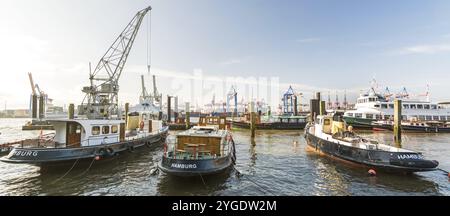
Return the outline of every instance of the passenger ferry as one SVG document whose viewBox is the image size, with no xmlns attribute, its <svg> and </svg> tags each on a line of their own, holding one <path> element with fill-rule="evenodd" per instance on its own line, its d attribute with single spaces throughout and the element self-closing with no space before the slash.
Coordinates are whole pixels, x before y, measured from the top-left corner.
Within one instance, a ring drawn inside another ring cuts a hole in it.
<svg viewBox="0 0 450 216">
<path fill-rule="evenodd" d="M 369 92 L 365 94 L 361 94 L 358 98 L 355 106 L 356 110 L 349 110 L 344 113 L 344 121 L 348 124 L 356 128 L 364 128 L 371 129 L 374 121 L 378 121 L 383 120 L 388 121 L 392 121 L 394 117 L 394 101 L 387 97 L 375 91 L 372 87 Z M 450 121 L 450 109 L 442 103 L 434 103 L 429 101 L 413 100 L 406 98 L 402 99 L 402 121 L 439 121 L 443 122 Z"/>
</svg>

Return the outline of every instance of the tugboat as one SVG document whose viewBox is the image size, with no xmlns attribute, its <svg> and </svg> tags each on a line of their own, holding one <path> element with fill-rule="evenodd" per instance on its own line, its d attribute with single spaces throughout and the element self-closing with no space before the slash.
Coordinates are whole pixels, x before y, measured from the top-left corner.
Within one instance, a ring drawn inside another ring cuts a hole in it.
<svg viewBox="0 0 450 216">
<path fill-rule="evenodd" d="M 118 81 L 135 38 L 144 17 L 151 8 L 151 6 L 138 12 L 102 58 L 95 69 L 90 75 L 90 86 L 84 87 L 83 91 L 86 95 L 85 99 L 78 109 L 78 117 L 74 116 L 74 104 L 69 105 L 69 119 L 48 119 L 49 123 L 54 126 L 55 132 L 52 136 L 41 136 L 35 139 L 24 140 L 6 145 L 14 147 L 7 156 L 0 158 L 1 161 L 11 163 L 23 163 L 41 166 L 66 164 L 68 162 L 75 162 L 85 159 L 98 159 L 116 156 L 122 152 L 144 146 L 151 146 L 165 140 L 168 130 L 161 121 L 148 119 L 148 115 L 140 114 L 134 118 L 126 114 L 125 120 L 121 118 L 121 113 L 118 108 L 118 92 L 119 88 Z M 132 124 L 132 121 L 137 121 L 137 124 Z"/>
<path fill-rule="evenodd" d="M 165 146 L 163 156 L 161 161 L 158 165 L 159 169 L 170 175 L 177 176 L 198 176 L 215 174 L 223 172 L 234 165 L 236 160 L 235 145 L 231 133 L 226 128 L 226 117 L 205 117 L 206 123 L 207 124 L 201 124 L 190 129 L 177 134 L 173 140 L 168 138 L 169 143 Z M 199 122 L 205 122 L 202 120 Z"/>
<path fill-rule="evenodd" d="M 345 124 L 342 120 L 342 116 L 338 115 L 331 116 L 325 115 L 318 115 L 315 122 L 308 124 L 305 130 L 305 136 L 308 146 L 319 152 L 323 153 L 329 156 L 367 166 L 371 168 L 376 168 L 390 172 L 410 173 L 414 172 L 429 171 L 435 170 L 439 163 L 437 161 L 425 159 L 421 153 L 395 147 L 380 143 L 375 140 L 359 136 L 353 132 L 353 128 L 350 126 L 345 130 Z"/>
</svg>

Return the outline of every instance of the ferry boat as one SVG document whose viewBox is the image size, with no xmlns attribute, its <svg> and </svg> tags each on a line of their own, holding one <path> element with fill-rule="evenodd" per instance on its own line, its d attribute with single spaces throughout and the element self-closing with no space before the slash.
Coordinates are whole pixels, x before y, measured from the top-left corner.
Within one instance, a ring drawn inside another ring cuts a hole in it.
<svg viewBox="0 0 450 216">
<path fill-rule="evenodd" d="M 450 122 L 430 121 L 402 121 L 401 123 L 401 127 L 402 131 L 406 132 L 429 133 L 450 133 Z M 393 130 L 393 121 L 376 121 L 372 123 L 373 130 L 380 131 L 386 130 L 391 131 Z"/>
<path fill-rule="evenodd" d="M 394 114 L 394 102 L 389 95 L 383 95 L 376 92 L 374 88 L 371 88 L 369 92 L 359 96 L 355 105 L 356 110 L 349 110 L 344 113 L 344 121 L 348 124 L 356 128 L 371 129 L 373 126 L 373 122 L 381 120 L 392 121 Z M 450 121 L 450 109 L 442 103 L 435 103 L 428 100 L 425 101 L 421 100 L 414 100 L 408 99 L 405 94 L 402 98 L 402 121 L 441 121 L 443 122 Z"/>
<path fill-rule="evenodd" d="M 179 133 L 172 139 L 168 138 L 168 143 L 165 147 L 161 162 L 158 165 L 159 169 L 165 173 L 175 176 L 199 176 L 215 174 L 225 171 L 230 168 L 235 164 L 236 156 L 235 144 L 233 140 L 232 135 L 226 128 L 226 121 L 225 117 L 206 117 L 206 124 L 201 124 L 190 129 Z"/>
<path fill-rule="evenodd" d="M 345 122 L 342 121 L 340 115 L 335 115 L 331 116 L 325 115 L 319 115 L 313 123 L 307 125 L 305 129 L 305 136 L 308 146 L 318 152 L 323 153 L 331 157 L 351 162 L 369 167 L 392 172 L 407 173 L 427 171 L 431 171 L 435 170 L 439 163 L 437 161 L 425 159 L 421 153 L 380 143 L 378 141 L 360 136 L 353 132 L 351 127 L 345 129 Z"/>
<path fill-rule="evenodd" d="M 99 159 L 115 156 L 122 152 L 144 146 L 152 146 L 164 140 L 168 132 L 168 127 L 163 125 L 163 121 L 152 119 L 147 110 L 139 109 L 122 119 L 118 106 L 119 78 L 133 43 L 143 19 L 151 7 L 147 7 L 137 13 L 101 59 L 93 71 L 90 71 L 90 86 L 86 86 L 82 90 L 86 95 L 82 103 L 78 108 L 78 117 L 75 116 L 73 103 L 69 108 L 69 119 L 46 119 L 54 128 L 55 132 L 52 137 L 40 137 L 7 144 L 14 147 L 7 156 L 1 157 L 0 161 L 11 163 L 25 163 L 41 166 L 65 164 L 67 162 L 75 162 L 85 159 Z"/>
</svg>

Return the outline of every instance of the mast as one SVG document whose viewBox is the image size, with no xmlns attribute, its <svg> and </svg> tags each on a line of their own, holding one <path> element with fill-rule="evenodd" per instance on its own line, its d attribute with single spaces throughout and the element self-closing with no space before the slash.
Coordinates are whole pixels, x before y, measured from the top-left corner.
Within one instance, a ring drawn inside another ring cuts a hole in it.
<svg viewBox="0 0 450 216">
<path fill-rule="evenodd" d="M 81 114 L 86 114 L 89 119 L 102 119 L 119 118 L 118 107 L 118 98 L 119 86 L 118 82 L 139 29 L 143 19 L 147 13 L 153 8 L 147 7 L 137 13 L 109 48 L 100 60 L 92 73 L 90 73 L 90 86 L 84 87 L 82 91 L 86 94 L 81 107 Z"/>
</svg>

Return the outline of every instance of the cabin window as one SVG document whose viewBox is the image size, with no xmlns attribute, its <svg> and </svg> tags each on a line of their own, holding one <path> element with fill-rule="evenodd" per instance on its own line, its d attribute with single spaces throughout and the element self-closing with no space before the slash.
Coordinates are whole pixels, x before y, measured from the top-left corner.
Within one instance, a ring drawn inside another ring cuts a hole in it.
<svg viewBox="0 0 450 216">
<path fill-rule="evenodd" d="M 358 118 L 362 118 L 362 113 L 355 113 L 355 117 Z"/>
<path fill-rule="evenodd" d="M 417 109 L 423 109 L 423 105 L 421 104 L 417 104 Z"/>
<path fill-rule="evenodd" d="M 113 134 L 118 132 L 118 125 L 112 125 L 111 128 L 111 133 L 113 133 Z"/>
<path fill-rule="evenodd" d="M 446 116 L 440 116 L 440 120 L 442 121 L 446 121 Z"/>
<path fill-rule="evenodd" d="M 431 109 L 437 109 L 437 105 L 431 105 Z"/>
<path fill-rule="evenodd" d="M 409 109 L 409 104 L 403 104 L 403 108 L 405 109 Z"/>
<path fill-rule="evenodd" d="M 369 119 L 373 119 L 373 114 L 366 114 L 366 118 Z"/>
<path fill-rule="evenodd" d="M 401 120 L 407 120 L 407 116 L 406 115 L 402 115 L 401 118 Z"/>
<path fill-rule="evenodd" d="M 429 121 L 431 121 L 432 120 L 432 116 L 426 116 L 426 120 Z"/>
<path fill-rule="evenodd" d="M 424 121 L 425 120 L 425 116 L 423 115 L 419 115 L 418 119 L 419 117 L 419 120 Z"/>
<path fill-rule="evenodd" d="M 347 116 L 353 117 L 353 113 L 347 113 Z"/>
<path fill-rule="evenodd" d="M 394 108 L 394 104 L 389 104 L 389 108 L 392 109 Z"/>
<path fill-rule="evenodd" d="M 424 109 L 430 109 L 430 105 L 426 104 L 424 105 Z"/>
<path fill-rule="evenodd" d="M 102 134 L 109 134 L 109 128 L 110 130 L 109 126 L 103 126 L 102 129 Z"/>
<path fill-rule="evenodd" d="M 439 116 L 433 116 L 433 120 L 439 121 L 437 120 L 439 120 Z"/>
<path fill-rule="evenodd" d="M 386 109 L 387 109 L 387 104 L 381 104 L 381 108 Z"/>
<path fill-rule="evenodd" d="M 92 129 L 92 135 L 99 135 L 100 133 L 100 126 L 93 126 Z"/>
<path fill-rule="evenodd" d="M 389 115 L 384 115 L 384 119 L 387 120 L 391 119 L 390 118 Z"/>
<path fill-rule="evenodd" d="M 381 115 L 377 114 L 375 116 L 376 119 L 381 119 Z"/>
<path fill-rule="evenodd" d="M 411 104 L 410 107 L 412 109 L 416 109 L 416 104 Z"/>
<path fill-rule="evenodd" d="M 450 116 L 447 116 L 447 120 L 450 121 Z"/>
<path fill-rule="evenodd" d="M 379 108 L 381 106 L 379 104 L 375 104 L 374 107 Z"/>
</svg>

